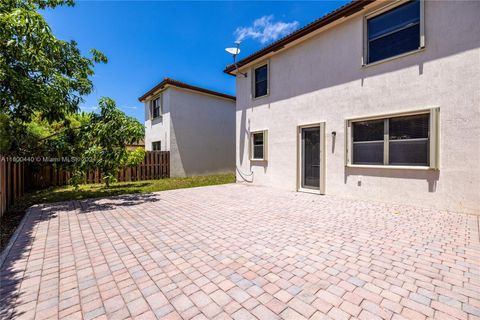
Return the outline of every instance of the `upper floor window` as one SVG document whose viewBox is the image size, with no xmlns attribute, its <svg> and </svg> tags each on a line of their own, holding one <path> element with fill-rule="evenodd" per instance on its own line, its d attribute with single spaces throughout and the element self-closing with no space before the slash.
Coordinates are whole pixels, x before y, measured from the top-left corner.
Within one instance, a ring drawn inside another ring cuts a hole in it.
<svg viewBox="0 0 480 320">
<path fill-rule="evenodd" d="M 347 151 L 349 164 L 358 165 L 414 166 L 437 168 L 438 122 L 438 109 L 431 109 L 416 113 L 394 116 L 360 120 L 350 120 L 348 125 L 350 138 L 350 150 Z"/>
<path fill-rule="evenodd" d="M 415 0 L 411 1 L 407 1 L 402 4 L 391 9 L 386 9 L 366 17 L 366 24 L 367 32 L 366 47 L 367 63 L 371 63 L 389 58 L 420 49 L 424 46 L 423 41 L 423 28 L 422 24 L 423 0 Z"/>
<path fill-rule="evenodd" d="M 151 109 L 152 119 L 158 118 L 162 116 L 162 112 L 161 97 L 159 97 L 151 101 Z"/>
<path fill-rule="evenodd" d="M 156 142 L 152 142 L 152 150 L 155 151 L 160 151 L 161 149 L 161 141 L 154 141 Z"/>
<path fill-rule="evenodd" d="M 264 96 L 268 94 L 268 63 L 254 69 L 254 97 L 256 98 Z"/>
</svg>

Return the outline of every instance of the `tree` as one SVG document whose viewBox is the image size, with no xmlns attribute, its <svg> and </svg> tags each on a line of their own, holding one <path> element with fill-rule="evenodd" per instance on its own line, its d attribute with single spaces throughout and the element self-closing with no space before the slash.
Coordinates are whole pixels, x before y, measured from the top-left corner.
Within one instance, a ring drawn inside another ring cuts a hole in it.
<svg viewBox="0 0 480 320">
<path fill-rule="evenodd" d="M 90 78 L 94 74 L 93 67 L 95 63 L 106 63 L 107 59 L 102 53 L 94 49 L 91 50 L 92 58 L 82 56 L 75 41 L 69 42 L 57 39 L 53 34 L 49 26 L 38 10 L 64 5 L 73 6 L 74 0 L 1 0 L 0 5 L 0 114 L 8 117 L 11 122 L 22 124 L 30 121 L 35 114 L 41 114 L 42 118 L 51 121 L 60 121 L 65 119 L 66 115 L 77 112 L 79 104 L 83 101 L 82 97 L 90 93 L 94 87 Z"/>
<path fill-rule="evenodd" d="M 132 144 L 144 137 L 144 125 L 134 118 L 126 115 L 118 108 L 113 100 L 109 98 L 104 97 L 99 100 L 99 105 L 100 113 L 91 113 L 91 118 L 87 125 L 83 126 L 79 131 L 81 139 L 77 139 L 80 144 L 77 149 L 82 151 L 79 163 L 74 171 L 73 184 L 78 185 L 79 181 L 83 181 L 84 174 L 90 170 L 99 169 L 102 174 L 107 187 L 109 187 L 111 182 L 115 181 L 115 177 L 121 167 L 139 165 L 144 159 L 144 153 L 143 149 L 131 151 L 127 150 L 127 144 Z"/>
<path fill-rule="evenodd" d="M 12 122 L 9 116 L 4 114 L 0 114 L 0 133 L 0 154 L 31 157 L 50 157 L 71 156 L 75 153 L 74 148 L 79 143 L 74 140 L 79 138 L 74 132 L 86 124 L 90 121 L 91 113 L 75 113 L 67 115 L 62 121 L 48 121 L 44 119 L 40 113 L 34 113 L 29 122 L 25 123 Z"/>
<path fill-rule="evenodd" d="M 144 126 L 137 120 L 124 114 L 111 98 L 100 98 L 99 105 L 99 113 L 75 113 L 66 116 L 65 120 L 49 122 L 41 117 L 39 113 L 33 115 L 30 122 L 23 125 L 21 131 L 0 116 L 0 128 L 5 129 L 5 135 L 0 136 L 0 148 L 17 150 L 15 154 L 19 156 L 27 156 L 31 158 L 53 158 L 62 160 L 52 163 L 57 167 L 70 171 L 72 175 L 71 184 L 77 187 L 85 181 L 85 176 L 88 171 L 99 169 L 103 176 L 107 187 L 113 182 L 120 168 L 127 166 L 135 166 L 143 162 L 146 153 L 142 147 L 134 150 L 128 150 L 126 146 L 144 138 Z M 43 164 L 35 162 L 29 164 L 33 170 Z"/>
<path fill-rule="evenodd" d="M 117 108 L 113 100 L 106 98 L 100 99 L 100 113 L 77 113 L 84 96 L 92 92 L 93 86 L 91 79 L 95 63 L 107 63 L 107 57 L 95 49 L 91 49 L 91 57 L 83 57 L 75 41 L 67 42 L 56 38 L 43 17 L 38 11 L 63 5 L 74 6 L 74 0 L 0 0 L 0 153 L 18 155 L 77 158 L 80 160 L 61 164 L 74 172 L 72 182 L 75 186 L 82 182 L 86 171 L 99 168 L 108 186 L 121 166 L 137 164 L 142 158 L 141 150 L 134 152 L 126 151 L 126 144 L 143 138 L 143 125 L 133 118 L 127 116 Z"/>
</svg>

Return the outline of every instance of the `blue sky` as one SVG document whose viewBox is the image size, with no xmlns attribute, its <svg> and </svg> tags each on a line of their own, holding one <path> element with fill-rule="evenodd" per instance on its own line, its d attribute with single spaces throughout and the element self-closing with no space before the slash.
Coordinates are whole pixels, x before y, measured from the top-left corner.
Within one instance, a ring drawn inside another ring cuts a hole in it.
<svg viewBox="0 0 480 320">
<path fill-rule="evenodd" d="M 243 37 L 240 59 L 270 43 L 277 38 L 316 19 L 342 5 L 348 1 L 256 2 L 219 2 L 106 1 L 85 1 L 79 0 L 74 7 L 60 7 L 42 12 L 56 35 L 60 39 L 77 41 L 83 54 L 87 54 L 92 47 L 105 53 L 109 60 L 108 64 L 95 66 L 94 92 L 85 99 L 82 109 L 90 112 L 96 105 L 99 97 L 108 96 L 114 99 L 123 111 L 143 121 L 143 109 L 137 98 L 164 78 L 169 77 L 192 84 L 235 95 L 235 79 L 223 73 L 223 68 L 232 62 L 232 57 L 224 51 L 225 47 L 232 46 L 237 37 Z"/>
</svg>

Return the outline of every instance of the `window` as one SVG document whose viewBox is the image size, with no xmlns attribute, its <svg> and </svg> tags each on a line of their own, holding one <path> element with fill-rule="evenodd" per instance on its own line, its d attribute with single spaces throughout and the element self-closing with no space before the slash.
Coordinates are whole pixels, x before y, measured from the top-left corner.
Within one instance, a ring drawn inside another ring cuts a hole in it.
<svg viewBox="0 0 480 320">
<path fill-rule="evenodd" d="M 155 151 L 161 151 L 161 141 L 154 141 L 156 142 L 152 142 L 152 150 Z"/>
<path fill-rule="evenodd" d="M 439 109 L 432 109 L 414 113 L 400 114 L 382 118 L 378 117 L 367 119 L 351 120 L 347 122 L 347 136 L 350 136 L 350 151 L 347 149 L 347 164 L 356 165 L 413 166 L 436 168 L 438 167 L 438 119 Z"/>
<path fill-rule="evenodd" d="M 423 114 L 421 115 L 417 115 L 393 118 L 389 120 L 389 165 L 412 165 L 429 166 L 429 114 Z"/>
<path fill-rule="evenodd" d="M 162 115 L 162 110 L 161 99 L 160 97 L 153 100 L 152 99 L 151 105 L 151 109 L 152 119 L 160 118 Z"/>
<path fill-rule="evenodd" d="M 260 131 L 254 132 L 251 133 L 251 142 L 250 155 L 251 160 L 267 160 L 267 132 L 265 129 L 264 131 Z"/>
<path fill-rule="evenodd" d="M 268 64 L 265 64 L 261 66 L 254 69 L 254 97 L 256 98 L 261 97 L 267 95 L 269 91 L 268 84 Z"/>
<path fill-rule="evenodd" d="M 423 47 L 423 21 L 422 17 L 423 7 L 423 0 L 415 0 L 411 1 L 407 1 L 402 4 L 391 9 L 387 9 L 379 13 L 366 18 L 366 45 L 367 63 L 371 63 L 417 50 Z"/>
<path fill-rule="evenodd" d="M 374 120 L 372 121 L 362 121 L 353 123 L 353 164 L 384 164 L 384 120 Z"/>
</svg>

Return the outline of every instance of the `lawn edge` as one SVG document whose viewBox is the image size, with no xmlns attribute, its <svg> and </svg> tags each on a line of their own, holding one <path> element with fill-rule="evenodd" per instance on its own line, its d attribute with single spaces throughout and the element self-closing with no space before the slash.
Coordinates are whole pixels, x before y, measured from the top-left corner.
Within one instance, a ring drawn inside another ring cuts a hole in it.
<svg viewBox="0 0 480 320">
<path fill-rule="evenodd" d="M 128 197 L 138 195 L 154 194 L 179 190 L 203 188 L 220 186 L 232 184 L 236 184 L 236 182 L 227 182 L 229 183 L 216 184 L 212 185 L 208 185 L 189 187 L 174 188 L 170 189 L 155 191 L 143 191 L 137 192 L 125 193 L 114 195 L 106 195 L 95 197 L 90 197 L 79 199 L 62 200 L 58 201 L 50 202 L 41 202 L 34 205 L 28 208 L 25 212 L 29 211 L 32 208 L 36 206 L 55 205 L 71 202 L 80 202 L 93 200 L 104 199 L 113 199 L 127 196 Z"/>
<path fill-rule="evenodd" d="M 8 243 L 2 251 L 0 255 L 0 269 L 2 268 L 4 263 L 10 252 L 13 245 L 17 239 L 20 233 L 24 226 L 28 216 L 29 216 L 33 208 L 38 206 L 40 205 L 36 204 L 28 208 L 27 209 L 20 223 L 17 227 L 14 232 L 11 236 L 8 242 Z"/>
</svg>

